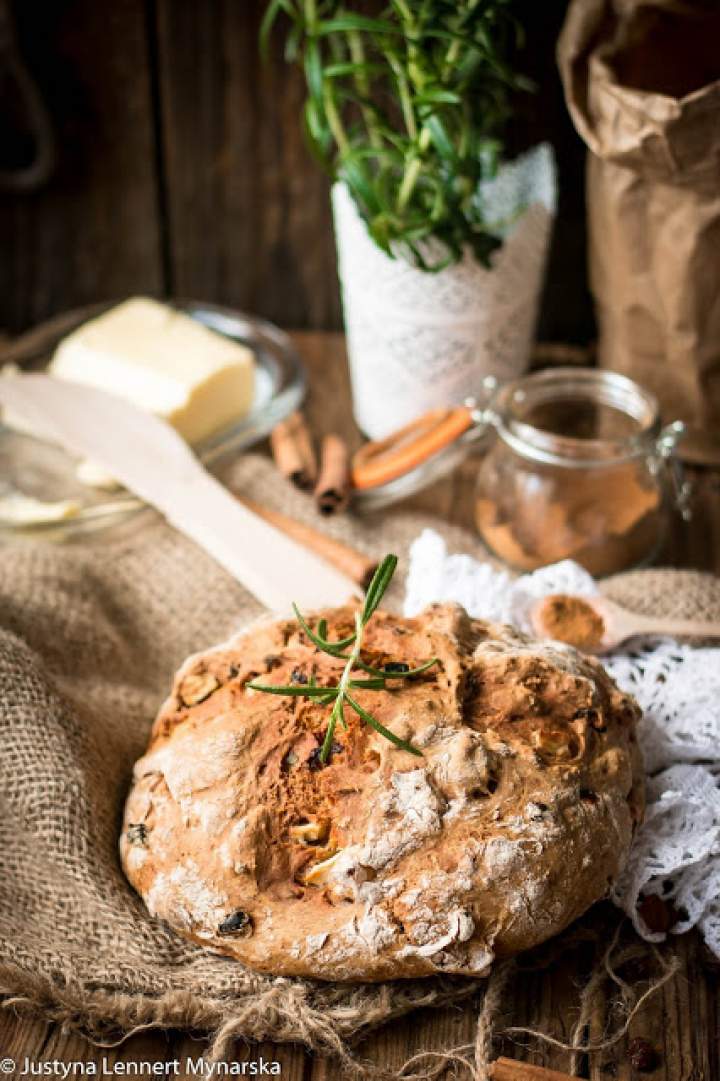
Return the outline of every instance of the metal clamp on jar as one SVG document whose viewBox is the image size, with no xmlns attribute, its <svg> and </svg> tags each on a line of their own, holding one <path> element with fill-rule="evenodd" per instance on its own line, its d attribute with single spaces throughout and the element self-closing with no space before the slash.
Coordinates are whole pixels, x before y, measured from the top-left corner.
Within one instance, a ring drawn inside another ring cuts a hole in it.
<svg viewBox="0 0 720 1081">
<path fill-rule="evenodd" d="M 475 518 L 480 535 L 491 553 L 517 569 L 528 571 L 569 557 L 599 577 L 651 561 L 662 543 L 672 503 L 687 518 L 689 489 L 673 451 L 685 429 L 679 421 L 662 428 L 656 398 L 624 376 L 612 372 L 565 367 L 543 370 L 501 386 L 486 379 L 478 399 L 454 410 L 438 410 L 381 443 L 367 445 L 356 455 L 354 477 L 360 504 L 379 506 L 406 495 L 448 471 L 480 441 L 484 451 L 478 469 Z"/>
</svg>

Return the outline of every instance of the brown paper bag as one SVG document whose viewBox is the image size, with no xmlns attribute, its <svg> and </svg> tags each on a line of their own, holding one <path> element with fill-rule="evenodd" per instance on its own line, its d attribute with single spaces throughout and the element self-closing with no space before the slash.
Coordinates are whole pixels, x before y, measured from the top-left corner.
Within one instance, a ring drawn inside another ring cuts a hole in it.
<svg viewBox="0 0 720 1081">
<path fill-rule="evenodd" d="M 559 42 L 558 59 L 568 105 L 576 128 L 588 146 L 587 189 L 591 288 L 595 298 L 599 328 L 599 364 L 625 373 L 658 395 L 666 420 L 680 418 L 695 427 L 684 456 L 720 464 L 720 3 L 716 0 L 688 3 L 675 0 L 572 0 Z"/>
</svg>

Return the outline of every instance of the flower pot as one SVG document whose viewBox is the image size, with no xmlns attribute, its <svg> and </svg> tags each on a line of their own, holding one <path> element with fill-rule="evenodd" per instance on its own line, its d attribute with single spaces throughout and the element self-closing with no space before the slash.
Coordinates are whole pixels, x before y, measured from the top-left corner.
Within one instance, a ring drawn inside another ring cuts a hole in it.
<svg viewBox="0 0 720 1081">
<path fill-rule="evenodd" d="M 468 250 L 462 261 L 437 272 L 423 272 L 401 257 L 391 258 L 374 244 L 347 188 L 341 183 L 334 184 L 332 196 L 338 259 L 355 417 L 359 426 L 368 437 L 378 440 L 433 407 L 456 404 L 477 392 L 483 378 L 490 375 L 504 381 L 524 373 L 528 365 L 547 250 L 555 207 L 555 170 L 551 149 L 544 144 L 499 171 L 498 177 L 482 189 L 494 220 L 508 222 L 502 247 L 494 253 L 490 269 L 480 265 Z"/>
</svg>

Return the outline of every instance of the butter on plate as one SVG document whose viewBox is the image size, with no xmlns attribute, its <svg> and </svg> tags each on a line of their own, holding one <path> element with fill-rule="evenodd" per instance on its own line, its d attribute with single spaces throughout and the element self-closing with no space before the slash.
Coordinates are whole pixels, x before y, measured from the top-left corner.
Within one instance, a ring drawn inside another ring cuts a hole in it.
<svg viewBox="0 0 720 1081">
<path fill-rule="evenodd" d="M 9 487 L 0 491 L 0 525 L 17 527 L 38 525 L 64 521 L 75 517 L 80 513 L 81 507 L 77 501 L 73 500 L 48 501 L 40 500 Z"/>
<path fill-rule="evenodd" d="M 251 349 L 215 332 L 188 316 L 152 299 L 137 297 L 128 300 L 84 324 L 64 338 L 57 348 L 48 369 L 53 376 L 102 389 L 124 398 L 140 408 L 164 418 L 191 444 L 197 443 L 246 415 L 252 406 L 255 386 L 255 360 Z"/>
</svg>

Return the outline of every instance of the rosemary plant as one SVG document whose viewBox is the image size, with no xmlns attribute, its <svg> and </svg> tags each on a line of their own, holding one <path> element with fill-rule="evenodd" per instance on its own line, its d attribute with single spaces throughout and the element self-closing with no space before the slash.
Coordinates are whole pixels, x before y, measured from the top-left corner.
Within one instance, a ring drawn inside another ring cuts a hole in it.
<svg viewBox="0 0 720 1081">
<path fill-rule="evenodd" d="M 521 30 L 510 11 L 513 0 L 393 0 L 379 5 L 377 18 L 366 15 L 367 4 L 337 0 L 269 0 L 261 33 L 264 44 L 279 15 L 287 17 L 286 57 L 303 65 L 307 86 L 304 121 L 311 147 L 334 179 L 345 181 L 375 243 L 391 256 L 403 254 L 425 270 L 437 270 L 460 259 L 467 246 L 484 265 L 501 241 L 487 214 L 480 182 L 495 175 L 501 148 L 499 136 L 510 111 L 510 92 L 532 86 L 508 64 Z"/>
<path fill-rule="evenodd" d="M 308 684 L 273 685 L 251 682 L 247 686 L 254 690 L 278 695 L 311 698 L 324 705 L 332 706 L 319 758 L 322 763 L 327 761 L 332 747 L 334 734 L 338 723 L 347 729 L 345 706 L 349 707 L 367 724 L 399 748 L 419 756 L 423 753 L 384 726 L 358 703 L 352 692 L 357 689 L 368 690 L 381 690 L 386 688 L 387 680 L 411 679 L 426 671 L 438 662 L 436 657 L 413 669 L 402 663 L 395 662 L 382 668 L 373 667 L 364 662 L 361 654 L 365 629 L 387 590 L 397 565 L 397 555 L 387 555 L 379 565 L 368 588 L 363 606 L 355 615 L 355 629 L 352 634 L 334 641 L 329 640 L 327 620 L 320 620 L 316 629 L 312 629 L 294 604 L 294 610 L 300 626 L 311 642 L 322 652 L 347 661 L 336 686 L 318 686 L 313 676 Z M 353 672 L 357 669 L 365 673 L 368 678 L 353 678 Z"/>
</svg>

